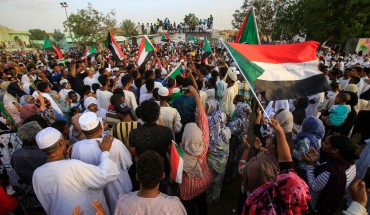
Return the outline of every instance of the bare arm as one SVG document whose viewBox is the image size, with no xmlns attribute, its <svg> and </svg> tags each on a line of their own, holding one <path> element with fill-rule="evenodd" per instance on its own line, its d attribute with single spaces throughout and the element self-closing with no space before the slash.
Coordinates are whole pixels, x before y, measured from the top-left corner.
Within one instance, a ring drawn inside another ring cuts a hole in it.
<svg viewBox="0 0 370 215">
<path fill-rule="evenodd" d="M 285 134 L 283 130 L 278 121 L 274 119 L 270 119 L 270 121 L 268 122 L 270 126 L 274 128 L 277 139 L 277 143 L 278 161 L 281 162 L 292 162 L 292 158 L 289 146 L 286 140 Z"/>
</svg>

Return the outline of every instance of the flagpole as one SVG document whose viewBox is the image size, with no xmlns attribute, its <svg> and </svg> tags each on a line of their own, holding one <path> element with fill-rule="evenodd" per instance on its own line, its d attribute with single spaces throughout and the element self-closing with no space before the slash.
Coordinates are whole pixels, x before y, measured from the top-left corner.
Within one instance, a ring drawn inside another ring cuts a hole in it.
<svg viewBox="0 0 370 215">
<path fill-rule="evenodd" d="M 180 62 L 166 77 L 161 83 L 162 85 L 164 81 L 168 79 L 168 78 L 177 68 L 178 67 L 182 64 Z"/>
<path fill-rule="evenodd" d="M 220 38 L 220 40 L 223 45 L 226 49 L 236 64 L 240 72 L 243 76 L 248 84 L 249 88 L 250 86 L 250 90 L 251 90 L 253 95 L 256 99 L 258 103 L 258 104 L 263 112 L 264 112 L 269 121 L 270 121 L 270 119 L 268 115 L 258 98 L 253 88 L 246 77 L 242 71 L 242 70 L 232 54 L 229 49 L 224 42 L 222 38 Z"/>
<path fill-rule="evenodd" d="M 258 30 L 257 21 L 256 23 L 255 9 L 253 5 L 252 8 L 253 15 L 254 21 L 254 23 L 256 27 L 258 42 L 259 46 L 261 44 L 260 41 L 260 39 Z"/>
</svg>

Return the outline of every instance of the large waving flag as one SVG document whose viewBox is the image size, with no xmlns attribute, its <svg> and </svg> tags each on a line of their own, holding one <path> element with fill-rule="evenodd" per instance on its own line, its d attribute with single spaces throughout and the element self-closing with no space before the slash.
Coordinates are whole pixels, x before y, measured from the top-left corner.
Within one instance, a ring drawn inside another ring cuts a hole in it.
<svg viewBox="0 0 370 215">
<path fill-rule="evenodd" d="M 256 44 L 260 44 L 257 26 L 254 11 L 254 7 L 252 6 L 248 12 L 236 37 L 235 42 L 236 43 Z"/>
<path fill-rule="evenodd" d="M 106 46 L 110 51 L 111 52 L 114 59 L 122 61 L 123 60 L 125 56 L 120 47 L 117 43 L 114 37 L 111 33 L 112 32 L 108 32 L 107 39 L 105 43 Z"/>
<path fill-rule="evenodd" d="M 154 48 L 152 44 L 146 35 L 144 35 L 142 39 L 141 44 L 139 48 L 137 64 L 140 66 L 143 64 L 144 64 L 150 60 L 150 59 L 154 54 Z"/>
<path fill-rule="evenodd" d="M 47 36 L 44 41 L 44 45 L 43 48 L 55 52 L 58 58 L 58 59 L 62 59 L 64 58 L 61 52 L 56 46 L 54 43 L 53 44 Z"/>
<path fill-rule="evenodd" d="M 301 98 L 321 92 L 329 90 L 330 88 L 323 73 L 318 70 L 318 60 L 316 56 L 316 51 L 319 45 L 319 42 L 310 41 L 306 42 L 284 45 L 251 45 L 226 42 L 225 44 L 230 53 L 236 61 L 244 75 L 252 86 L 254 84 L 256 89 L 264 91 L 267 100 L 276 100 Z"/>
<path fill-rule="evenodd" d="M 99 53 L 93 46 L 89 46 L 86 51 L 84 57 L 85 59 L 89 57 L 90 57 L 90 58 L 98 55 Z"/>
<path fill-rule="evenodd" d="M 167 33 L 168 32 L 163 32 L 161 37 L 161 41 L 164 42 L 170 42 L 170 39 Z"/>
<path fill-rule="evenodd" d="M 170 159 L 171 171 L 171 176 L 173 180 L 180 184 L 182 183 L 182 175 L 184 162 L 183 159 L 183 154 L 182 149 L 179 147 L 180 146 L 173 141 L 172 140 L 171 151 Z"/>
<path fill-rule="evenodd" d="M 202 60 L 203 61 L 209 57 L 212 53 L 212 51 L 206 38 L 204 41 L 203 51 L 204 51 L 201 58 Z"/>
</svg>

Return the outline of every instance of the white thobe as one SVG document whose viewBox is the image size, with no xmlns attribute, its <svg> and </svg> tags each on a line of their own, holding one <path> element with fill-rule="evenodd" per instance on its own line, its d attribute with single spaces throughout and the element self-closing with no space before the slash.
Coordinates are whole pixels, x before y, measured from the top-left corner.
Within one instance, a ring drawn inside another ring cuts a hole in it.
<svg viewBox="0 0 370 215">
<path fill-rule="evenodd" d="M 132 191 L 132 184 L 128 172 L 128 170 L 132 164 L 132 159 L 130 153 L 123 143 L 119 139 L 114 139 L 110 151 L 110 157 L 117 165 L 119 172 L 118 179 L 108 184 L 104 190 L 104 192 L 109 210 L 113 214 L 117 200 L 118 200 L 120 193 L 128 193 Z M 74 159 L 77 159 L 89 164 L 95 165 L 99 165 L 99 158 L 102 152 L 96 140 L 102 141 L 102 138 L 97 138 L 95 139 L 87 139 L 79 141 L 73 145 L 71 157 Z"/>
<path fill-rule="evenodd" d="M 314 100 L 315 103 L 313 104 L 308 104 L 307 108 L 306 109 L 306 113 L 307 117 L 310 116 L 319 117 L 320 113 L 318 111 L 318 106 L 324 101 L 325 97 L 325 96 L 324 92 L 309 96 L 308 97 L 309 100 Z"/>
<path fill-rule="evenodd" d="M 141 86 L 140 91 L 140 96 L 146 93 L 147 93 L 147 91 L 146 84 L 145 84 Z M 154 89 L 159 88 L 164 86 L 159 82 L 156 82 L 155 80 L 154 85 Z"/>
<path fill-rule="evenodd" d="M 117 166 L 109 157 L 110 156 L 109 152 L 103 152 L 98 158 L 98 166 L 91 165 L 78 160 L 63 160 L 47 163 L 36 169 L 33 175 L 32 181 L 34 190 L 37 197 L 47 214 L 54 215 L 59 215 L 72 214 L 74 208 L 78 205 L 80 205 L 85 214 L 95 214 L 96 211 L 92 204 L 94 199 L 99 200 L 103 206 L 107 215 L 110 214 L 106 202 L 103 191 L 106 184 L 117 179 L 119 172 Z"/>
<path fill-rule="evenodd" d="M 98 89 L 96 92 L 96 95 L 100 108 L 102 108 L 106 110 L 108 110 L 108 108 L 110 104 L 110 98 L 112 97 L 113 93 L 109 91 L 106 90 L 104 91 Z"/>
<path fill-rule="evenodd" d="M 138 106 L 136 99 L 136 98 L 133 92 L 127 90 L 123 90 L 125 97 L 125 102 L 129 107 L 135 111 Z"/>
<path fill-rule="evenodd" d="M 43 97 L 47 98 L 50 102 L 52 109 L 56 112 L 61 115 L 63 115 L 63 113 L 60 108 L 56 103 L 52 97 L 51 98 L 50 94 L 46 93 L 41 93 Z M 38 94 L 36 90 L 32 95 L 36 100 L 38 98 Z"/>
<path fill-rule="evenodd" d="M 222 98 L 221 107 L 224 112 L 225 110 L 226 115 L 227 115 L 231 117 L 234 111 L 235 107 L 235 106 L 233 103 L 234 98 L 237 94 L 238 96 L 239 89 L 239 85 L 236 81 L 234 84 L 234 85 L 226 89 L 224 94 Z"/>
</svg>

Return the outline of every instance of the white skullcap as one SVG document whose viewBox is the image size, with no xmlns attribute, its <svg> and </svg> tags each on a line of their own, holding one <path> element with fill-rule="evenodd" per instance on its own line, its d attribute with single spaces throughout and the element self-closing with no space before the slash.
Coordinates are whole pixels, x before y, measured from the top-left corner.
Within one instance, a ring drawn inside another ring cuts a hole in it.
<svg viewBox="0 0 370 215">
<path fill-rule="evenodd" d="M 231 67 L 229 68 L 233 71 L 236 71 L 236 67 Z"/>
<path fill-rule="evenodd" d="M 63 79 L 58 83 L 61 85 L 65 84 L 63 83 L 68 83 L 68 80 L 67 79 Z"/>
<path fill-rule="evenodd" d="M 233 82 L 237 81 L 237 75 L 234 73 L 232 72 L 228 74 L 231 80 L 235 81 Z"/>
<path fill-rule="evenodd" d="M 118 67 L 114 67 L 112 70 L 113 72 L 118 71 L 119 71 L 119 68 Z"/>
<path fill-rule="evenodd" d="M 238 75 L 240 74 L 239 70 L 234 70 L 233 73 L 236 73 L 234 74 Z"/>
<path fill-rule="evenodd" d="M 84 105 L 85 109 L 89 109 L 87 108 L 92 104 L 96 104 L 98 107 L 99 108 L 98 102 L 96 98 L 92 97 L 87 97 L 84 101 Z"/>
<path fill-rule="evenodd" d="M 97 127 L 99 123 L 99 120 L 95 113 L 91 112 L 87 112 L 85 113 L 84 113 L 80 116 L 79 121 L 80 126 L 81 130 L 85 131 L 89 131 Z"/>
<path fill-rule="evenodd" d="M 51 127 L 48 127 L 44 129 L 37 133 L 36 137 L 36 141 L 39 148 L 42 149 L 48 148 L 56 143 L 62 138 L 62 134 L 57 130 L 56 129 Z"/>
<path fill-rule="evenodd" d="M 158 95 L 161 96 L 163 96 L 164 97 L 169 95 L 169 90 L 165 87 L 160 87 L 158 91 Z"/>
</svg>

